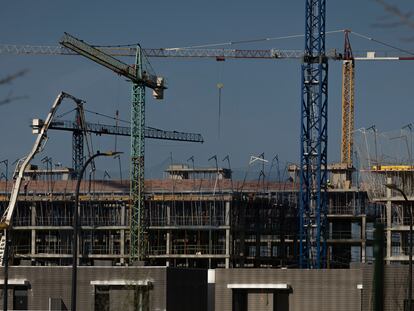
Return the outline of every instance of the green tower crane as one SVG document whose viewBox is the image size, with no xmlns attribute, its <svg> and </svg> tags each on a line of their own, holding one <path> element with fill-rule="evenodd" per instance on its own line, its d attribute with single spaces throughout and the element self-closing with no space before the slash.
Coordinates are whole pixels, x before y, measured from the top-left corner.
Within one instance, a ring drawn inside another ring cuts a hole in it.
<svg viewBox="0 0 414 311">
<path fill-rule="evenodd" d="M 131 160 L 130 193 L 131 197 L 130 212 L 130 261 L 142 261 L 145 256 L 145 231 L 143 219 L 144 213 L 144 166 L 145 144 L 145 91 L 146 87 L 152 88 L 155 99 L 163 99 L 163 93 L 166 88 L 164 79 L 144 70 L 143 53 L 141 48 L 138 44 L 136 51 L 135 65 L 129 65 L 90 45 L 85 42 L 65 33 L 60 42 L 63 46 L 129 79 L 132 83 L 131 125 Z"/>
</svg>

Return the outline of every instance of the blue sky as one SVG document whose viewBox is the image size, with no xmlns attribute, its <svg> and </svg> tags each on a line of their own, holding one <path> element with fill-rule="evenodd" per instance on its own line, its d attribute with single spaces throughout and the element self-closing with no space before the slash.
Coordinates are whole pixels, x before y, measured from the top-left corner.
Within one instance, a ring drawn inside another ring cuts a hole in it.
<svg viewBox="0 0 414 311">
<path fill-rule="evenodd" d="M 150 59 L 158 74 L 166 77 L 169 85 L 164 101 L 154 101 L 147 92 L 147 125 L 165 129 L 202 133 L 206 142 L 202 145 L 185 143 L 147 140 L 146 149 L 147 177 L 153 177 L 168 160 L 172 151 L 175 162 L 184 162 L 194 154 L 196 165 L 208 166 L 207 159 L 216 154 L 222 159 L 229 153 L 233 168 L 246 168 L 250 155 L 264 153 L 269 160 L 277 153 L 282 161 L 299 162 L 300 94 L 300 62 L 296 60 L 228 60 L 219 63 L 212 60 L 188 59 Z M 304 1 L 69 1 L 40 1 L 9 1 L 3 4 L 0 14 L 0 43 L 42 45 L 57 45 L 64 31 L 93 44 L 105 45 L 139 43 L 144 47 L 173 47 L 258 38 L 300 34 L 304 32 Z M 13 161 L 29 152 L 34 140 L 29 127 L 30 120 L 35 117 L 44 118 L 57 94 L 63 90 L 85 100 L 87 109 L 111 115 L 118 109 L 122 119 L 130 119 L 130 84 L 110 71 L 81 57 L 71 56 L 28 56 L 0 55 L 1 77 L 22 69 L 29 69 L 28 75 L 0 88 L 0 95 L 5 98 L 11 90 L 15 96 L 26 94 L 28 98 L 0 107 L 1 150 L 0 159 Z M 356 128 L 374 125 L 381 130 L 397 129 L 413 121 L 412 78 L 414 62 L 359 62 L 356 69 Z M 404 38 L 413 37 L 414 30 L 407 27 L 387 28 L 374 26 L 388 14 L 374 1 L 327 1 L 327 31 L 348 28 L 405 49 L 414 49 L 414 42 Z M 328 158 L 331 163 L 339 160 L 341 112 L 340 106 L 341 86 L 341 62 L 331 62 L 329 70 L 329 137 Z M 71 166 L 71 136 L 67 133 L 52 132 L 45 152 L 55 161 Z M 304 38 L 240 45 L 233 48 L 264 49 L 303 49 Z M 350 40 L 354 50 L 390 50 L 384 47 L 353 36 Z M 94 137 L 95 150 L 113 149 L 114 137 Z M 343 34 L 327 35 L 327 48 L 343 49 Z M 123 152 L 123 170 L 128 168 L 129 142 L 128 138 L 119 138 L 119 145 Z M 217 83 L 223 83 L 222 99 L 221 134 L 218 139 L 218 98 Z M 115 160 L 99 160 L 98 169 L 115 172 L 119 169 Z M 396 0 L 392 2 L 407 11 L 414 7 L 406 1 Z M 113 122 L 87 115 L 87 121 Z M 61 112 L 72 109 L 62 106 Z"/>
</svg>

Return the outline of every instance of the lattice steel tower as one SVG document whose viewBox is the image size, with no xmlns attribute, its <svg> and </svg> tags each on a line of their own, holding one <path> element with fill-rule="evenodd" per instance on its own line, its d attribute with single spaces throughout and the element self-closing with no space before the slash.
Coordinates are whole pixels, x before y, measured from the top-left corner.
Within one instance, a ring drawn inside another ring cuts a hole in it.
<svg viewBox="0 0 414 311">
<path fill-rule="evenodd" d="M 349 30 L 345 30 L 345 37 L 342 73 L 342 133 L 341 156 L 341 163 L 345 163 L 351 168 L 353 164 L 352 158 L 353 154 L 353 142 L 354 120 L 354 105 L 355 63 L 349 39 Z"/>
<path fill-rule="evenodd" d="M 299 264 L 301 268 L 321 268 L 325 266 L 326 256 L 326 236 L 327 222 L 326 218 L 327 162 L 327 112 L 328 84 L 328 60 L 325 54 L 325 28 L 326 0 L 306 0 L 306 13 L 305 46 L 304 57 L 302 66 L 301 103 L 301 111 L 300 186 L 299 211 L 300 225 L 299 231 L 300 239 L 300 251 Z"/>
</svg>

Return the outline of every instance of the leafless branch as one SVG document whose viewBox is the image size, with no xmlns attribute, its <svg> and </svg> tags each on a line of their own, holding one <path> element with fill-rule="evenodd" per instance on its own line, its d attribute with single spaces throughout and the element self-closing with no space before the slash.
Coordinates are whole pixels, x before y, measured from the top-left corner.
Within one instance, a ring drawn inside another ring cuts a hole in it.
<svg viewBox="0 0 414 311">
<path fill-rule="evenodd" d="M 7 96 L 9 97 L 4 98 L 6 99 L 0 100 L 0 106 L 5 105 L 14 101 L 19 100 L 26 99 L 29 97 L 27 96 L 17 96 L 11 97 L 13 96 Z"/>
<path fill-rule="evenodd" d="M 28 71 L 28 69 L 25 69 L 21 70 L 2 79 L 0 79 L 0 85 L 5 84 L 7 84 L 11 82 L 17 78 L 25 75 Z"/>
<path fill-rule="evenodd" d="M 28 71 L 28 69 L 23 69 L 5 77 L 5 78 L 0 79 L 0 85 L 4 85 L 10 83 L 16 79 L 25 75 Z M 12 96 L 12 91 L 10 91 L 6 97 L 2 99 L 0 99 L 0 106 L 8 104 L 15 101 L 25 99 L 29 97 L 25 96 Z"/>
<path fill-rule="evenodd" d="M 378 3 L 384 8 L 386 12 L 399 19 L 399 21 L 390 24 L 399 24 L 407 26 L 411 28 L 414 28 L 414 19 L 412 18 L 413 14 L 413 12 L 403 12 L 398 6 L 390 4 L 387 2 L 383 0 L 374 0 Z"/>
</svg>

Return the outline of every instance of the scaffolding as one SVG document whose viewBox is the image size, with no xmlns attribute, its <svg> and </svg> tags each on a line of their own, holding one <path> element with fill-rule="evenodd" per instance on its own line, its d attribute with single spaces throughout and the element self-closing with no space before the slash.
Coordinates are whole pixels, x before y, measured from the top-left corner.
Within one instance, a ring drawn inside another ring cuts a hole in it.
<svg viewBox="0 0 414 311">
<path fill-rule="evenodd" d="M 222 177 L 197 179 L 189 172 L 193 179 L 172 178 L 146 181 L 145 212 L 145 236 L 146 264 L 205 268 L 228 267 L 297 267 L 299 237 L 297 212 L 298 188 L 296 183 L 289 179 L 285 181 L 268 181 L 261 175 L 256 179 L 237 181 Z M 47 175 L 38 174 L 36 179 L 28 180 L 20 194 L 14 221 L 13 264 L 55 265 L 71 265 L 74 197 L 75 181 L 54 179 L 52 185 Z M 82 182 L 80 197 L 81 211 L 79 250 L 79 262 L 84 265 L 102 264 L 121 265 L 129 264 L 130 244 L 130 201 L 128 183 L 115 180 L 92 180 Z M 328 247 L 330 268 L 347 267 L 353 261 L 369 261 L 371 243 L 366 230 L 374 220 L 372 212 L 377 210 L 368 201 L 367 193 L 358 189 L 335 189 L 328 190 L 328 214 L 329 226 Z M 1 209 L 7 206 L 7 191 L 3 191 L 0 201 Z M 6 188 L 0 182 L 0 189 Z"/>
<path fill-rule="evenodd" d="M 399 130 L 384 132 L 379 132 L 373 125 L 369 130 L 362 129 L 358 130 L 357 151 L 360 164 L 360 176 L 362 180 L 362 187 L 367 193 L 371 201 L 375 201 L 381 206 L 378 221 L 385 224 L 386 238 L 386 257 L 385 259 L 387 263 L 395 262 L 408 263 L 408 246 L 411 239 L 409 235 L 409 213 L 413 206 L 414 196 L 414 173 L 413 150 L 413 134 L 411 126 L 406 126 Z"/>
</svg>

